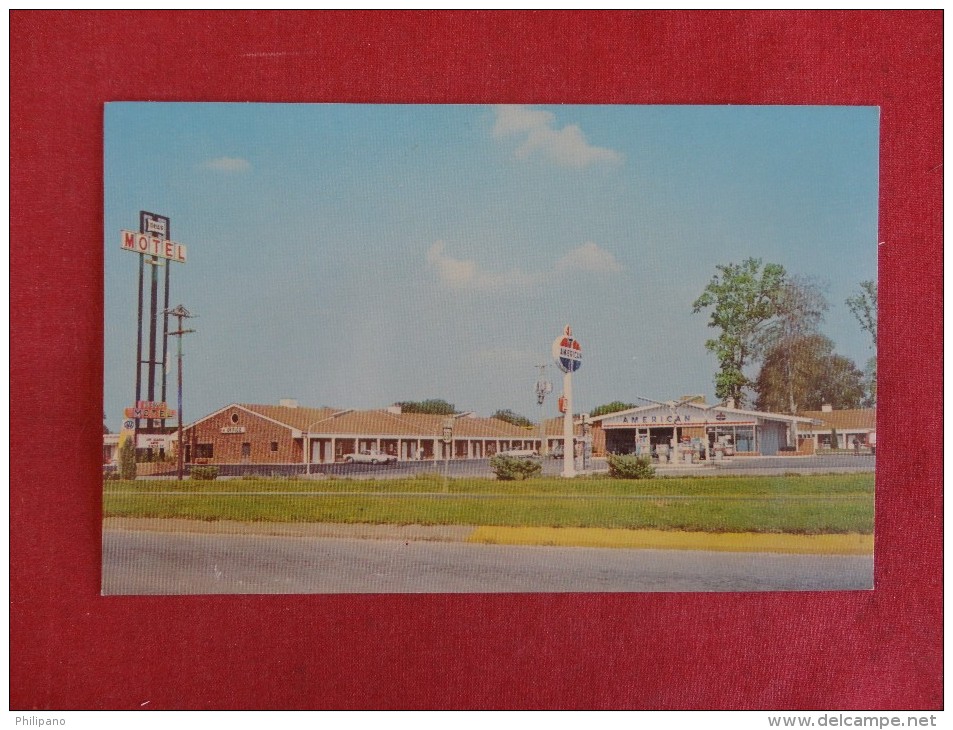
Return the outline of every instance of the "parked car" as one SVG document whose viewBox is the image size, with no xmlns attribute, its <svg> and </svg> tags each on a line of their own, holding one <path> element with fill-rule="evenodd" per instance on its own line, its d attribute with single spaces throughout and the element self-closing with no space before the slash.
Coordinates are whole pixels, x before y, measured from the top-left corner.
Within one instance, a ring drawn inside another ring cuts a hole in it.
<svg viewBox="0 0 953 730">
<path fill-rule="evenodd" d="M 534 458 L 538 457 L 537 451 L 532 449 L 509 449 L 498 452 L 502 456 L 506 456 L 516 458 Z"/>
<path fill-rule="evenodd" d="M 348 463 L 368 463 L 372 464 L 385 463 L 393 463 L 397 461 L 397 457 L 393 455 L 378 451 L 372 450 L 362 450 L 355 453 L 349 454 L 343 459 Z"/>
</svg>

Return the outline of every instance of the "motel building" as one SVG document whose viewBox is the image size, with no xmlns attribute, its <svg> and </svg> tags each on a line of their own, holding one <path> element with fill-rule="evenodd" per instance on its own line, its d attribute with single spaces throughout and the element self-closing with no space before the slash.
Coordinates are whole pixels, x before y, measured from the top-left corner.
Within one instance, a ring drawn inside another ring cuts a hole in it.
<svg viewBox="0 0 953 730">
<path fill-rule="evenodd" d="M 608 453 L 653 456 L 663 463 L 724 458 L 734 456 L 771 456 L 786 452 L 797 452 L 796 434 L 812 426 L 814 419 L 806 415 L 794 416 L 735 408 L 731 403 L 709 405 L 700 397 L 665 403 L 656 403 L 590 418 L 593 453 L 598 456 Z"/>
<path fill-rule="evenodd" d="M 876 446 L 876 408 L 835 410 L 830 405 L 824 405 L 820 411 L 806 411 L 801 414 L 812 419 L 813 423 L 810 427 L 798 429 L 799 445 L 800 450 L 821 451 L 828 449 L 845 449 L 870 451 Z"/>
<path fill-rule="evenodd" d="M 397 461 L 452 460 L 487 458 L 506 449 L 536 449 L 540 443 L 532 431 L 497 419 L 477 417 L 471 413 L 461 413 L 450 416 L 404 413 L 396 406 L 379 410 L 362 410 L 300 407 L 295 400 L 282 400 L 278 406 L 233 403 L 183 428 L 184 462 L 191 464 L 328 464 L 345 462 L 349 455 L 365 450 L 381 452 L 396 457 Z"/>
</svg>

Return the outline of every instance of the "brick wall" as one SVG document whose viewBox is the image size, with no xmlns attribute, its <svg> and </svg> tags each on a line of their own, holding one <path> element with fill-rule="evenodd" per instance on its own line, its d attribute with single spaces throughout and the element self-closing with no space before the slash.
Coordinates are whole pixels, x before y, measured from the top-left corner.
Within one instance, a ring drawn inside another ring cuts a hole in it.
<svg viewBox="0 0 953 730">
<path fill-rule="evenodd" d="M 213 456 L 208 462 L 222 464 L 249 463 L 298 463 L 303 461 L 302 441 L 293 439 L 289 429 L 237 407 L 231 407 L 198 424 L 192 429 L 186 429 L 184 441 L 190 446 L 192 464 L 196 462 L 198 444 L 209 443 L 213 445 Z M 242 443 L 250 444 L 248 455 L 242 455 Z M 222 432 L 224 430 L 237 430 L 242 428 L 245 432 L 235 433 Z M 271 442 L 277 442 L 277 451 L 271 451 Z"/>
</svg>

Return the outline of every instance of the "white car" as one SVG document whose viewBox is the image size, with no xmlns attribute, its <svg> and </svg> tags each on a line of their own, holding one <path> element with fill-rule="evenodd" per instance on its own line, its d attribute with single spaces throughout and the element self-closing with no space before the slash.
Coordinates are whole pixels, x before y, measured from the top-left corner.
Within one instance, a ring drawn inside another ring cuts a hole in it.
<svg viewBox="0 0 953 730">
<path fill-rule="evenodd" d="M 373 450 L 362 450 L 355 453 L 349 454 L 343 459 L 348 463 L 368 463 L 372 464 L 385 463 L 393 463 L 397 461 L 396 456 Z"/>
<path fill-rule="evenodd" d="M 499 451 L 499 455 L 517 458 L 534 458 L 538 457 L 537 451 L 532 449 L 511 449 L 507 450 Z"/>
</svg>

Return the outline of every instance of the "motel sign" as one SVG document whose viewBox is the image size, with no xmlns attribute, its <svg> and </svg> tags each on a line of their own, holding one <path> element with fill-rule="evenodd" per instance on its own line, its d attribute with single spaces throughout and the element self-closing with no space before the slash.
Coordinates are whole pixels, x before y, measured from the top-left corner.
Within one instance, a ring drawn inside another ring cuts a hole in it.
<svg viewBox="0 0 953 730">
<path fill-rule="evenodd" d="M 121 233 L 121 249 L 140 254 L 161 258 L 182 263 L 186 263 L 186 246 L 181 243 L 151 235 L 147 233 L 138 233 L 123 229 Z"/>
</svg>

